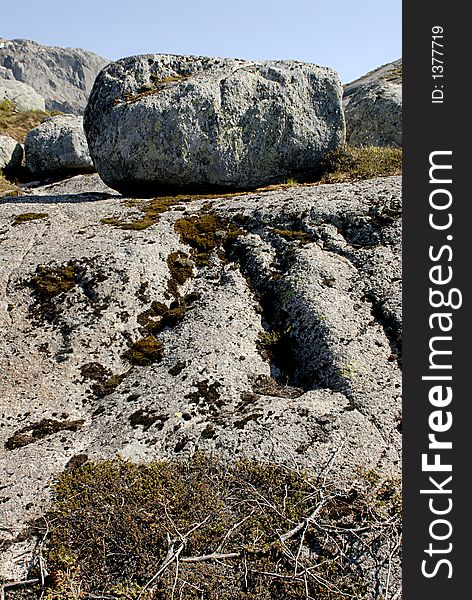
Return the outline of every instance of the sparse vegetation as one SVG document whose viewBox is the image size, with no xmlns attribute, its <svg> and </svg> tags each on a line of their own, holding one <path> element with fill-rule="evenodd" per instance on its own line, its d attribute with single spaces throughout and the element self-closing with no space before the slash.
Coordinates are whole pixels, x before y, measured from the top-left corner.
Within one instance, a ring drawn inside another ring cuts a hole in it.
<svg viewBox="0 0 472 600">
<path fill-rule="evenodd" d="M 275 234 L 278 235 L 288 241 L 308 242 L 312 240 L 310 234 L 302 230 L 296 230 L 278 229 L 276 228 L 271 231 Z"/>
<path fill-rule="evenodd" d="M 231 244 L 237 237 L 243 233 L 236 225 L 211 213 L 203 213 L 201 214 L 182 218 L 176 221 L 175 228 L 184 243 L 188 244 L 194 251 L 194 259 L 198 265 L 203 265 L 208 264 L 210 254 L 217 248 L 228 250 Z"/>
<path fill-rule="evenodd" d="M 7 180 L 0 169 L 0 196 L 17 196 L 21 195 L 21 189 L 16 183 L 9 181 L 11 180 Z"/>
<path fill-rule="evenodd" d="M 190 74 L 182 75 L 173 75 L 165 77 L 159 77 L 155 74 L 151 74 L 150 77 L 155 86 L 159 86 L 177 82 L 187 79 L 191 76 Z"/>
<path fill-rule="evenodd" d="M 18 111 L 15 106 L 14 102 L 7 100 L 0 101 L 0 135 L 7 135 L 15 139 L 20 143 L 24 143 L 27 133 L 32 129 L 37 126 L 50 117 L 62 113 L 38 110 Z"/>
<path fill-rule="evenodd" d="M 386 147 L 353 147 L 346 146 L 327 153 L 322 160 L 320 167 L 321 174 L 320 179 L 321 183 L 340 183 L 396 175 L 400 175 L 402 171 L 402 149 Z"/>
<path fill-rule="evenodd" d="M 94 464 L 87 462 L 66 470 L 55 485 L 52 507 L 46 518 L 49 532 L 41 561 L 50 574 L 42 591 L 44 598 L 58 600 L 98 597 L 138 599 L 181 600 L 303 600 L 308 597 L 324 600 L 338 600 L 342 598 L 371 599 L 377 581 L 379 599 L 394 561 L 398 567 L 400 549 L 401 505 L 397 482 L 368 473 L 344 489 L 312 478 L 304 473 L 281 465 L 245 460 L 230 464 L 198 452 L 191 459 L 138 464 L 116 460 Z M 141 425 L 142 417 L 157 419 L 156 415 L 135 415 Z"/>
</svg>

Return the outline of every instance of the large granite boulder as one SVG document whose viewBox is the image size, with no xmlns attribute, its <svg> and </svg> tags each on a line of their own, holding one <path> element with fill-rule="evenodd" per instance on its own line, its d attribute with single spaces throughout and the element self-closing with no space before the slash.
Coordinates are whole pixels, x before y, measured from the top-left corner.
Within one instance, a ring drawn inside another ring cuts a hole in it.
<svg viewBox="0 0 472 600">
<path fill-rule="evenodd" d="M 4 135 L 0 135 L 0 171 L 11 170 L 20 166 L 23 158 L 23 148 L 17 141 L 9 136 Z"/>
<path fill-rule="evenodd" d="M 42 45 L 33 41 L 20 39 L 8 40 L 0 38 L 0 79 L 21 81 L 30 85 L 45 99 L 46 109 L 51 110 L 56 110 L 68 113 L 81 114 L 86 104 L 89 92 L 98 72 L 107 64 L 107 60 L 93 53 L 80 49 L 55 47 Z"/>
<path fill-rule="evenodd" d="M 29 85 L 20 81 L 12 80 L 0 79 L 0 102 L 7 100 L 12 101 L 15 105 L 16 109 L 20 111 L 37 110 L 45 111 L 45 102 L 43 97 L 39 94 Z"/>
<path fill-rule="evenodd" d="M 97 77 L 84 115 L 84 125 L 92 157 L 100 175 L 107 184 L 122 192 L 151 193 L 159 186 L 183 187 L 251 187 L 282 180 L 290 176 L 298 176 L 315 170 L 322 155 L 328 150 L 338 147 L 344 140 L 344 120 L 341 101 L 342 89 L 338 75 L 330 69 L 294 61 L 251 62 L 242 60 L 170 55 L 141 55 L 120 60 L 107 66 Z"/>
<path fill-rule="evenodd" d="M 67 115 L 58 115 L 45 121 L 28 133 L 25 142 L 25 153 L 26 167 L 33 175 L 41 177 L 65 173 L 82 172 L 92 172 L 94 168 L 88 149 L 87 143 L 83 129 L 83 120 L 81 116 Z"/>
<path fill-rule="evenodd" d="M 361 146 L 368 145 L 401 147 L 402 143 L 402 63 L 401 59 L 382 66 L 345 86 L 343 100 L 346 122 L 346 137 L 347 143 L 353 146 Z"/>
</svg>

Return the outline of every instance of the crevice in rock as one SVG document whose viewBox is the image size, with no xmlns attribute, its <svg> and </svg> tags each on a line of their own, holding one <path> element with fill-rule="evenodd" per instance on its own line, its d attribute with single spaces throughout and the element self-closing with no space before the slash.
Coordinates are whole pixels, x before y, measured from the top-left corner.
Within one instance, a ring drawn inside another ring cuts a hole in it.
<svg viewBox="0 0 472 600">
<path fill-rule="evenodd" d="M 373 290 L 371 290 L 365 294 L 365 298 L 372 304 L 372 315 L 376 321 L 376 322 L 380 324 L 389 342 L 392 351 L 391 360 L 395 360 L 400 368 L 402 367 L 402 324 L 394 313 L 388 310 L 384 303 L 379 299 Z"/>
<path fill-rule="evenodd" d="M 329 389 L 343 393 L 350 400 L 350 382 L 334 364 L 334 358 L 326 340 L 328 333 L 321 314 L 317 320 L 314 315 L 312 324 L 317 340 L 318 356 L 313 356 L 313 364 L 308 367 L 304 365 L 303 353 L 304 341 L 299 338 L 298 326 L 305 311 L 302 298 L 297 312 L 287 312 L 287 302 L 298 293 L 284 279 L 284 275 L 289 271 L 295 260 L 295 254 L 286 241 L 277 236 L 277 240 L 269 239 L 270 247 L 273 252 L 273 261 L 269 268 L 262 269 L 260 264 L 255 264 L 252 254 L 254 249 L 245 245 L 244 238 L 236 245 L 234 253 L 242 271 L 248 281 L 249 286 L 261 307 L 262 324 L 264 329 L 260 336 L 259 348 L 263 357 L 270 361 L 271 369 L 271 376 L 274 381 L 274 387 L 283 386 L 293 389 L 299 389 L 304 392 L 316 389 Z M 255 388 L 256 393 L 262 393 Z"/>
</svg>

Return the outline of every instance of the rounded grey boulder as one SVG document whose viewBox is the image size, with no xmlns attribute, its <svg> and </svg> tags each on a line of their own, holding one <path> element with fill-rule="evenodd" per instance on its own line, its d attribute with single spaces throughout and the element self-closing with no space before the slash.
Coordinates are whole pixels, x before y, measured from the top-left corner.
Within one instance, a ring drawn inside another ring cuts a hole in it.
<svg viewBox="0 0 472 600">
<path fill-rule="evenodd" d="M 377 146 L 388 146 L 401 147 L 402 143 L 402 87 L 397 83 L 389 83 L 385 81 L 377 81 L 359 87 L 349 96 L 349 100 L 345 108 L 347 131 L 347 143 L 354 146 L 372 145 Z"/>
<path fill-rule="evenodd" d="M 83 117 L 71 115 L 59 115 L 46 120 L 28 133 L 25 142 L 25 157 L 27 169 L 33 174 L 39 176 L 46 176 L 51 174 L 81 172 L 91 172 L 95 170 L 88 150 L 87 143 L 83 129 Z"/>
<path fill-rule="evenodd" d="M 120 60 L 107 66 L 97 77 L 84 115 L 84 126 L 92 158 L 101 177 L 110 186 L 122 192 L 147 194 L 159 187 L 206 187 L 247 188 L 279 181 L 290 176 L 298 176 L 314 171 L 324 153 L 341 145 L 345 135 L 341 82 L 337 74 L 331 69 L 294 61 L 253 62 L 244 60 L 172 55 L 141 55 Z"/>
<path fill-rule="evenodd" d="M 9 136 L 0 135 L 0 170 L 9 170 L 14 169 L 20 166 L 23 158 L 23 150 L 21 145 L 14 139 Z"/>
<path fill-rule="evenodd" d="M 0 79 L 0 101 L 9 100 L 15 104 L 16 109 L 20 111 L 37 110 L 45 110 L 45 103 L 44 98 L 33 89 L 30 85 L 14 80 L 6 80 Z"/>
</svg>

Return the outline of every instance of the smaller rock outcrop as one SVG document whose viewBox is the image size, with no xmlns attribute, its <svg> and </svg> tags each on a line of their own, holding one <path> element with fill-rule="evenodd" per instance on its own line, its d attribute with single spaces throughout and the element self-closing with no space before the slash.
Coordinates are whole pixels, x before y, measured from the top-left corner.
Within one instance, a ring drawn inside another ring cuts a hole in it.
<svg viewBox="0 0 472 600">
<path fill-rule="evenodd" d="M 28 133 L 25 142 L 25 152 L 26 166 L 30 173 L 41 178 L 58 174 L 69 173 L 91 172 L 95 170 L 88 150 L 87 143 L 83 129 L 83 117 L 70 115 L 58 115 L 45 121 Z"/>
<path fill-rule="evenodd" d="M 346 137 L 347 143 L 353 146 L 359 146 L 368 145 L 401 147 L 402 140 L 402 61 L 398 60 L 382 66 L 353 82 L 346 85 L 344 89 L 343 102 L 346 120 Z"/>
<path fill-rule="evenodd" d="M 192 187 L 249 188 L 313 172 L 326 151 L 337 148 L 344 142 L 345 128 L 341 101 L 342 89 L 338 75 L 330 69 L 295 61 L 250 61 L 204 57 L 168 55 L 142 55 L 123 59 L 108 65 L 97 77 L 85 112 L 84 123 L 91 154 L 100 176 L 110 186 L 121 192 L 140 193 L 153 192 L 158 187 Z"/>
<path fill-rule="evenodd" d="M 20 111 L 37 110 L 45 111 L 45 103 L 44 98 L 33 89 L 30 85 L 14 80 L 4 80 L 0 79 L 0 101 L 9 100 L 15 104 L 16 109 Z"/>
<path fill-rule="evenodd" d="M 17 141 L 9 136 L 4 135 L 0 135 L 0 171 L 12 170 L 20 166 L 23 158 L 23 148 Z"/>
</svg>

